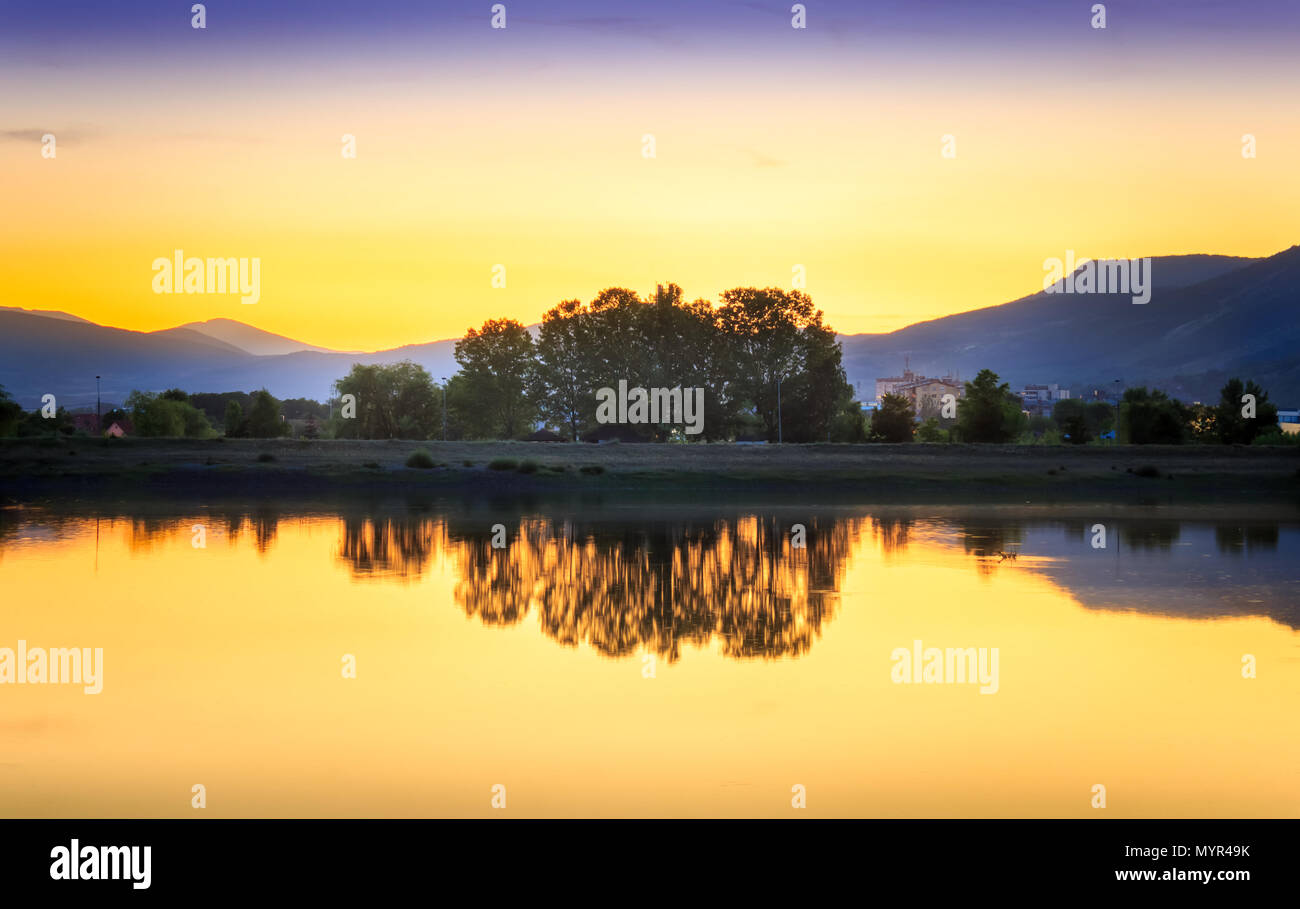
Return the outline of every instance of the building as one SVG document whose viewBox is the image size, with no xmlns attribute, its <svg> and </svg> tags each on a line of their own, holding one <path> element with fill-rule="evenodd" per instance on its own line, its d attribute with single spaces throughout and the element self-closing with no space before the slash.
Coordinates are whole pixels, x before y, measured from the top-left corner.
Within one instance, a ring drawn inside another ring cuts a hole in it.
<svg viewBox="0 0 1300 909">
<path fill-rule="evenodd" d="M 1278 425 L 1284 434 L 1300 434 L 1300 410 L 1278 410 Z"/>
<path fill-rule="evenodd" d="M 1050 416 L 1056 402 L 1070 398 L 1070 392 L 1068 388 L 1062 388 L 1056 383 L 1045 385 L 1026 385 L 1019 394 L 1022 401 L 1022 409 L 1026 414 Z"/>
<path fill-rule="evenodd" d="M 909 397 L 918 421 L 932 416 L 939 417 L 944 397 L 951 395 L 954 401 L 964 396 L 964 385 L 950 376 L 942 378 L 929 378 L 921 377 L 911 382 L 897 385 L 892 393 Z"/>
<path fill-rule="evenodd" d="M 909 363 L 905 359 L 905 368 L 901 376 L 877 378 L 875 383 L 877 404 L 888 394 L 895 394 L 907 397 L 912 403 L 915 412 L 919 418 L 923 410 L 937 411 L 944 395 L 951 394 L 958 399 L 964 396 L 964 384 L 952 373 L 942 378 L 927 377 L 911 371 Z"/>
</svg>

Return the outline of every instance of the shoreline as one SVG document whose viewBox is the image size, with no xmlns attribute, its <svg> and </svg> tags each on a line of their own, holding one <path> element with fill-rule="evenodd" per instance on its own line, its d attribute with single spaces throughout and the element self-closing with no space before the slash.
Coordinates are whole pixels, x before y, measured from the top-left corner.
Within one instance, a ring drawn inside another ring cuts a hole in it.
<svg viewBox="0 0 1300 909">
<path fill-rule="evenodd" d="M 241 497 L 253 498 L 547 495 L 669 499 L 721 498 L 775 501 L 813 497 L 834 502 L 1096 501 L 1155 503 L 1175 501 L 1300 503 L 1300 447 L 1196 446 L 1060 446 L 881 444 L 738 445 L 732 444 L 627 444 L 246 439 L 73 439 L 0 440 L 0 502 L 16 503 L 50 499 L 119 497 L 196 499 Z M 437 466 L 429 469 L 405 467 L 409 455 L 423 449 Z M 512 469 L 491 469 L 489 462 L 514 461 Z M 517 469 L 527 461 L 536 467 L 531 473 Z"/>
</svg>

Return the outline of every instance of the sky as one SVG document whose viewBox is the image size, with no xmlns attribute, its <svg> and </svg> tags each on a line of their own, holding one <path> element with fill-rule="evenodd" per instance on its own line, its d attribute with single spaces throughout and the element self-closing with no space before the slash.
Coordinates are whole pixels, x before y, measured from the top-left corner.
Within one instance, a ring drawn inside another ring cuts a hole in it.
<svg viewBox="0 0 1300 909">
<path fill-rule="evenodd" d="M 806 29 L 792 28 L 788 2 L 505 2 L 506 28 L 491 28 L 492 3 L 209 2 L 205 29 L 193 29 L 189 2 L 51 3 L 5 0 L 0 19 L 0 305 L 67 311 L 99 323 L 146 331 L 222 316 L 325 347 L 370 350 L 451 337 L 496 316 L 534 323 L 555 303 L 621 285 L 643 293 L 673 281 L 693 300 L 745 285 L 791 287 L 801 265 L 808 294 L 840 333 L 877 332 L 1017 298 L 1042 288 L 1044 259 L 1205 253 L 1264 257 L 1300 242 L 1300 44 L 1300 4 L 1287 0 L 1109 2 L 1101 30 L 1087 0 L 806 2 Z M 260 259 L 261 297 L 250 306 L 234 294 L 155 294 L 153 261 L 180 248 L 186 256 Z M 355 136 L 356 158 L 343 157 L 343 135 Z M 55 135 L 55 157 L 42 155 L 44 135 Z M 1243 157 L 1244 135 L 1254 136 L 1255 157 Z"/>
</svg>

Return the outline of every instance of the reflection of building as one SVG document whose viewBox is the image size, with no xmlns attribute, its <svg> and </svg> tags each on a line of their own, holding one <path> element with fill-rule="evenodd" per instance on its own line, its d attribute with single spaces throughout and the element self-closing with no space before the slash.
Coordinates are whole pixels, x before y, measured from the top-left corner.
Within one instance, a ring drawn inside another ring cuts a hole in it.
<svg viewBox="0 0 1300 909">
<path fill-rule="evenodd" d="M 1288 434 L 1300 434 L 1300 410 L 1278 410 L 1278 424 L 1283 433 Z"/>
<path fill-rule="evenodd" d="M 1061 388 L 1056 382 L 1048 385 L 1026 385 L 1020 393 L 1023 405 L 1023 411 L 1031 415 L 1039 415 L 1050 416 L 1055 402 L 1070 398 L 1070 392 L 1068 388 Z"/>
</svg>

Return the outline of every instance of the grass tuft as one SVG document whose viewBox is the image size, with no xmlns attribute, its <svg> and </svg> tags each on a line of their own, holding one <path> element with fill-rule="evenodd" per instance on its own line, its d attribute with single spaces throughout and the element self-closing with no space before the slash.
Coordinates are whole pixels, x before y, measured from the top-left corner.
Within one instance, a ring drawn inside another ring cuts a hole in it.
<svg viewBox="0 0 1300 909">
<path fill-rule="evenodd" d="M 430 453 L 422 449 L 413 452 L 407 459 L 405 463 L 408 468 L 425 469 L 433 469 L 436 465 Z"/>
</svg>

